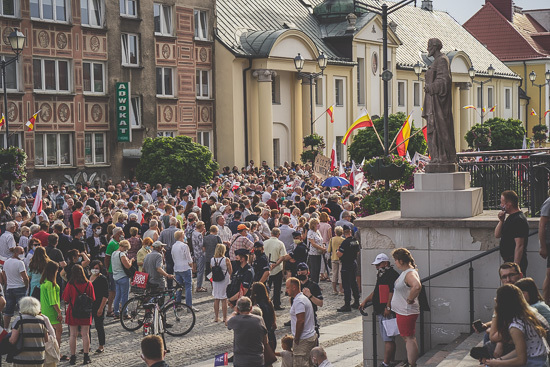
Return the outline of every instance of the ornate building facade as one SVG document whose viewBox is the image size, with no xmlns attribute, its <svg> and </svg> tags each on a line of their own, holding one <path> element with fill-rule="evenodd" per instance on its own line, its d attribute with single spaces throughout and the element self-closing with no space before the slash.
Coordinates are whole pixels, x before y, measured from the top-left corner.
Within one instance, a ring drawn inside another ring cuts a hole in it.
<svg viewBox="0 0 550 367">
<path fill-rule="evenodd" d="M 93 178 L 98 180 L 128 178 L 133 175 L 143 140 L 157 136 L 187 135 L 213 150 L 214 128 L 213 49 L 214 1 L 182 0 L 55 0 L 3 0 L 0 12 L 0 28 L 3 39 L 0 50 L 1 57 L 10 58 L 13 54 L 6 38 L 14 27 L 19 29 L 27 36 L 25 48 L 18 62 L 10 65 L 7 69 L 9 144 L 23 148 L 28 156 L 27 164 L 29 182 L 41 177 L 49 182 L 68 182 Z M 40 111 L 33 131 L 27 131 L 25 123 L 36 111 Z M 0 146 L 6 146 L 8 140 L 4 129 L 0 133 Z"/>
</svg>

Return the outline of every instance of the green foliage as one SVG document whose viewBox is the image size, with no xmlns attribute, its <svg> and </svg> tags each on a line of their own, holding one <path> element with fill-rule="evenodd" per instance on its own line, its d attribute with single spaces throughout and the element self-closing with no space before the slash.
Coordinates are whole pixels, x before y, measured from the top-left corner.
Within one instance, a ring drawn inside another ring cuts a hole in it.
<svg viewBox="0 0 550 367">
<path fill-rule="evenodd" d="M 397 186 L 392 186 L 387 190 L 384 188 L 379 188 L 372 191 L 369 195 L 365 196 L 361 203 L 362 209 L 361 216 L 366 216 L 375 214 L 386 211 L 393 210 L 400 210 L 400 192 Z"/>
<path fill-rule="evenodd" d="M 534 125 L 532 129 L 534 142 L 539 144 L 540 148 L 545 141 L 546 143 L 548 129 L 546 125 L 545 125 L 539 124 L 541 125 Z"/>
<path fill-rule="evenodd" d="M 384 155 L 383 149 L 375 133 L 374 128 L 361 128 L 353 138 L 353 142 L 348 146 L 348 153 L 353 160 L 360 162 L 364 159 L 370 159 L 374 157 Z M 389 142 L 390 144 L 401 128 L 406 119 L 407 115 L 400 113 L 390 115 L 388 120 L 389 132 Z M 425 154 L 427 146 L 422 133 L 418 133 L 409 140 L 408 146 L 408 150 L 411 157 L 417 152 L 421 154 Z M 383 143 L 384 129 L 384 122 L 382 117 L 373 121 Z M 420 129 L 413 127 L 411 131 L 411 136 Z M 417 122 L 419 126 L 422 124 Z"/>
<path fill-rule="evenodd" d="M 187 136 L 178 136 L 174 138 L 170 137 L 158 137 L 154 139 L 148 138 L 144 142 L 142 148 L 142 156 L 137 167 L 136 173 L 138 180 L 147 182 L 151 184 L 164 183 L 170 182 L 173 186 L 184 186 L 189 184 L 197 187 L 201 182 L 205 182 L 211 179 L 214 173 L 220 166 L 212 160 L 212 154 L 208 148 L 199 144 L 193 142 L 191 138 Z"/>
<path fill-rule="evenodd" d="M 325 143 L 323 137 L 319 135 L 314 133 L 315 134 L 308 135 L 303 138 L 303 143 L 304 147 L 310 146 L 312 148 L 309 150 L 304 150 L 301 155 L 301 159 L 303 163 L 307 163 L 308 161 L 313 163 L 317 155 L 321 150 L 325 148 Z"/>
<path fill-rule="evenodd" d="M 525 129 L 522 122 L 511 118 L 506 120 L 502 118 L 496 117 L 484 122 L 483 127 L 490 129 L 490 144 L 488 146 L 482 145 L 478 146 L 480 150 L 504 150 L 521 149 L 523 142 L 523 137 L 525 134 Z M 475 124 L 465 136 L 465 139 L 471 148 L 478 148 L 475 144 L 476 136 L 474 132 L 478 131 L 477 137 L 479 142 L 481 134 L 479 132 L 480 124 Z"/>
<path fill-rule="evenodd" d="M 473 137 L 473 147 L 480 150 L 488 150 L 492 147 L 491 132 L 491 128 L 486 125 L 480 126 L 482 125 L 476 125 L 470 130 Z"/>
<path fill-rule="evenodd" d="M 25 182 L 27 173 L 26 170 L 26 162 L 27 156 L 25 152 L 21 149 L 13 146 L 6 149 L 0 149 L 0 177 L 4 180 L 11 180 L 17 183 Z"/>
<path fill-rule="evenodd" d="M 408 189 L 413 188 L 414 178 L 414 174 L 417 170 L 417 166 L 413 165 L 404 158 L 394 154 L 390 154 L 389 156 L 375 157 L 365 162 L 363 170 L 367 179 L 371 181 L 381 179 L 385 179 L 385 177 L 379 177 L 375 171 L 374 173 L 373 167 L 376 167 L 376 161 L 380 160 L 383 168 L 387 168 L 390 170 L 396 170 L 400 172 L 398 180 L 390 178 L 388 179 L 394 181 L 391 186 Z"/>
</svg>

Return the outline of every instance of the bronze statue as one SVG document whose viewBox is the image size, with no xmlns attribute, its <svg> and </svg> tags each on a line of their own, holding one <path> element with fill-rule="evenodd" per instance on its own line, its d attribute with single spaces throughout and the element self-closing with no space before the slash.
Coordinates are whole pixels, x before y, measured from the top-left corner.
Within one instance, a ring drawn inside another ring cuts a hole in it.
<svg viewBox="0 0 550 367">
<path fill-rule="evenodd" d="M 425 96 L 422 117 L 427 120 L 427 134 L 428 148 L 431 159 L 430 163 L 426 168 L 426 172 L 452 172 L 456 171 L 456 154 L 452 108 L 452 81 L 449 60 L 446 55 L 441 53 L 442 45 L 441 41 L 437 38 L 433 38 L 428 41 L 428 55 L 434 59 L 433 63 L 429 66 L 425 76 Z"/>
</svg>

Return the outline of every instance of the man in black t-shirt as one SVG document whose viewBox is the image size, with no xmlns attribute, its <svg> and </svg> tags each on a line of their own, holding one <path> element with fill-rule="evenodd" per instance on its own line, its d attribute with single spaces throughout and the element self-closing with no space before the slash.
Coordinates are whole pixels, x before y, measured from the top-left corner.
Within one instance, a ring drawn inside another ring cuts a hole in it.
<svg viewBox="0 0 550 367">
<path fill-rule="evenodd" d="M 388 336 L 385 331 L 382 321 L 389 318 L 395 318 L 395 314 L 391 310 L 391 301 L 394 290 L 394 284 L 400 274 L 391 266 L 389 257 L 384 253 L 380 253 L 372 264 L 377 268 L 377 279 L 374 290 L 370 293 L 360 305 L 360 309 L 364 308 L 368 302 L 372 302 L 374 311 L 377 316 L 380 332 L 385 345 L 385 349 L 383 366 L 387 366 L 391 365 L 395 358 L 396 345 L 394 336 Z"/>
<path fill-rule="evenodd" d="M 342 285 L 344 289 L 344 299 L 345 303 L 343 307 L 336 310 L 339 312 L 350 312 L 354 308 L 359 308 L 359 292 L 356 280 L 357 265 L 356 262 L 357 254 L 359 253 L 360 247 L 358 240 L 353 235 L 352 230 L 349 226 L 345 225 L 343 227 L 345 238 L 337 252 L 337 256 L 340 258 L 341 264 L 341 271 Z M 350 305 L 352 292 L 353 291 L 354 303 Z"/>
<path fill-rule="evenodd" d="M 519 264 L 525 277 L 528 263 L 526 254 L 529 234 L 529 227 L 527 219 L 523 213 L 519 208 L 519 200 L 517 195 L 514 191 L 508 190 L 501 193 L 501 206 L 502 210 L 498 215 L 499 222 L 495 229 L 495 237 L 500 239 L 500 253 L 504 262 L 513 262 Z"/>
<path fill-rule="evenodd" d="M 297 264 L 303 263 L 307 263 L 308 251 L 307 247 L 301 239 L 302 235 L 301 232 L 296 231 L 292 233 L 294 241 L 296 247 L 290 252 L 288 254 L 281 257 L 273 264 L 271 266 L 271 270 L 277 266 L 284 261 L 288 261 L 286 264 L 286 270 L 291 272 L 292 277 L 297 277 Z"/>
</svg>

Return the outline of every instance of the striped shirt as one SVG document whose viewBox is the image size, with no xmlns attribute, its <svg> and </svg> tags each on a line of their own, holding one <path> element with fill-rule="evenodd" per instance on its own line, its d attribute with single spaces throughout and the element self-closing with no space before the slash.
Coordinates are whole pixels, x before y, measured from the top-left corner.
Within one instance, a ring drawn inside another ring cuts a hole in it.
<svg viewBox="0 0 550 367">
<path fill-rule="evenodd" d="M 42 365 L 45 361 L 45 336 L 47 332 L 45 323 L 42 317 L 33 316 L 24 314 L 18 317 L 14 321 L 12 329 L 17 329 L 23 336 L 23 351 L 18 355 L 13 357 L 13 361 L 14 365 L 22 364 L 27 365 Z"/>
</svg>

